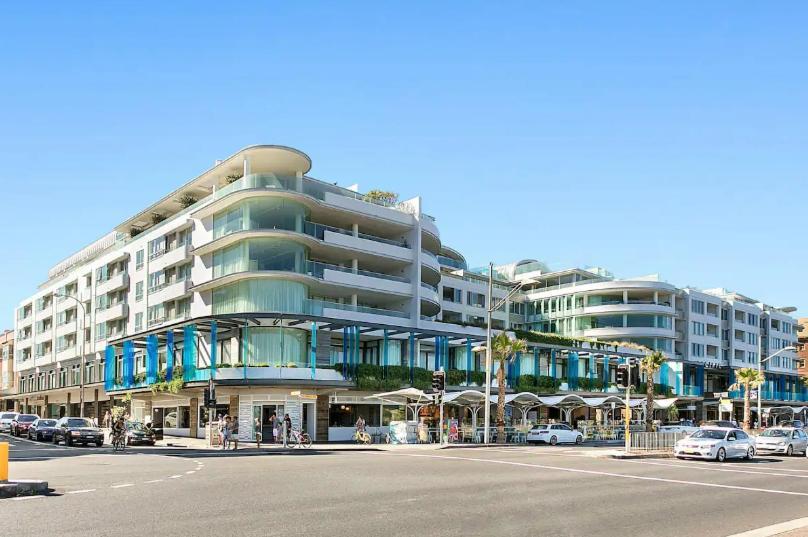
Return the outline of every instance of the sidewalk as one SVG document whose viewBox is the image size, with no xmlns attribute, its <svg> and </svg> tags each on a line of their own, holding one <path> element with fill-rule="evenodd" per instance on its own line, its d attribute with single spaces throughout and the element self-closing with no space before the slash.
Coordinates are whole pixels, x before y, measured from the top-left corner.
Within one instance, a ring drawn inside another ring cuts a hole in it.
<svg viewBox="0 0 808 537">
<path fill-rule="evenodd" d="M 351 443 L 313 443 L 310 450 L 325 451 L 381 451 L 407 449 L 435 450 L 450 447 L 471 447 L 471 445 L 458 444 L 442 446 L 435 444 L 404 444 L 400 445 L 384 444 L 372 444 L 366 445 Z M 206 439 L 170 436 L 164 436 L 164 439 L 156 442 L 155 447 L 162 448 L 182 448 L 223 452 L 221 446 L 211 447 Z M 254 442 L 239 442 L 237 451 L 250 453 L 263 452 L 275 452 L 296 451 L 300 448 L 285 447 L 281 444 L 268 444 L 262 443 L 259 449 Z M 228 452 L 236 451 L 229 447 Z"/>
</svg>

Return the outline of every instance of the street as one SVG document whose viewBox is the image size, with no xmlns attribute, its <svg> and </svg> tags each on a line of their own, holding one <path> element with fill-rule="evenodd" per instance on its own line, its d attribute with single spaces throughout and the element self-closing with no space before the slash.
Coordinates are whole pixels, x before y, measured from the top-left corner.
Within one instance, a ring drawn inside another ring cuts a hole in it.
<svg viewBox="0 0 808 537">
<path fill-rule="evenodd" d="M 386 451 L 299 451 L 291 454 L 143 448 L 113 454 L 109 448 L 68 448 L 11 439 L 11 477 L 48 479 L 53 495 L 0 501 L 0 512 L 9 536 L 41 536 L 52 530 L 61 535 L 218 535 L 232 533 L 239 535 L 593 535 L 724 536 L 808 516 L 808 465 L 805 457 L 762 457 L 750 462 L 715 463 L 664 459 L 620 460 L 595 457 L 593 448 L 565 446 L 424 450 L 405 448 Z"/>
</svg>

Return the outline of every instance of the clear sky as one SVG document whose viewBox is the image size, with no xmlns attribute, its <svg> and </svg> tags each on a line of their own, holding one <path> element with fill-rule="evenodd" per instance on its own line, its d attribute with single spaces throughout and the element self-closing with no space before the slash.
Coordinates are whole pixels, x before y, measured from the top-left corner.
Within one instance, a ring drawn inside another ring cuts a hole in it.
<svg viewBox="0 0 808 537">
<path fill-rule="evenodd" d="M 192 2 L 5 2 L 0 9 L 0 201 L 4 254 L 0 274 L 0 325 L 13 327 L 13 308 L 45 279 L 48 268 L 182 183 L 244 146 L 259 143 L 291 145 L 312 156 L 312 176 L 328 181 L 396 191 L 404 198 L 422 194 L 427 212 L 437 217 L 443 241 L 464 253 L 472 265 L 534 257 L 557 267 L 599 265 L 622 277 L 654 273 L 679 286 L 727 287 L 776 305 L 795 305 L 806 315 L 804 212 L 808 163 L 808 5 L 804 2 L 416 2 Z"/>
</svg>

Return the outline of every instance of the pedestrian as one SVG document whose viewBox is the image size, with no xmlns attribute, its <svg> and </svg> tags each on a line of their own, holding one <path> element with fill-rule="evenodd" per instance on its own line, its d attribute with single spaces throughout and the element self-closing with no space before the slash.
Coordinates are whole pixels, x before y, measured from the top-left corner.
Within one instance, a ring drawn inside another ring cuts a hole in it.
<svg viewBox="0 0 808 537">
<path fill-rule="evenodd" d="M 290 414 L 286 413 L 283 419 L 283 443 L 284 447 L 288 447 L 289 438 L 291 431 L 291 420 L 289 415 Z"/>
<path fill-rule="evenodd" d="M 280 422 L 277 418 L 276 414 L 274 412 L 270 418 L 270 422 L 272 427 L 273 443 L 278 443 L 280 436 L 279 431 L 280 433 Z"/>
<path fill-rule="evenodd" d="M 237 416 L 233 416 L 231 420 L 231 426 L 229 434 L 230 442 L 233 446 L 233 450 L 238 450 L 238 441 L 239 425 Z"/>
<path fill-rule="evenodd" d="M 227 448 L 227 440 L 229 416 L 225 415 L 220 420 L 218 425 L 221 447 L 223 450 Z"/>
<path fill-rule="evenodd" d="M 103 420 L 104 428 L 109 429 L 111 426 L 111 414 L 109 410 L 108 409 L 105 413 Z"/>
<path fill-rule="evenodd" d="M 261 444 L 262 438 L 262 434 L 261 421 L 259 417 L 254 418 L 254 431 L 257 447 L 259 449 Z"/>
</svg>

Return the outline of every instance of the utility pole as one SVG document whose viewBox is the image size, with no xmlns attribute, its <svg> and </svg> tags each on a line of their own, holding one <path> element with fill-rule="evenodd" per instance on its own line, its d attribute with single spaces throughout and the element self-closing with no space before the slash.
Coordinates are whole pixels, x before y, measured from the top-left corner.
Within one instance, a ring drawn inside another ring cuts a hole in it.
<svg viewBox="0 0 808 537">
<path fill-rule="evenodd" d="M 625 441 L 624 449 L 626 454 L 629 454 L 631 443 L 630 417 L 631 418 L 630 400 L 631 382 L 631 364 L 630 360 L 627 360 L 627 366 L 626 370 L 627 374 L 626 391 L 624 419 L 625 417 L 625 431 L 624 435 Z"/>
</svg>

